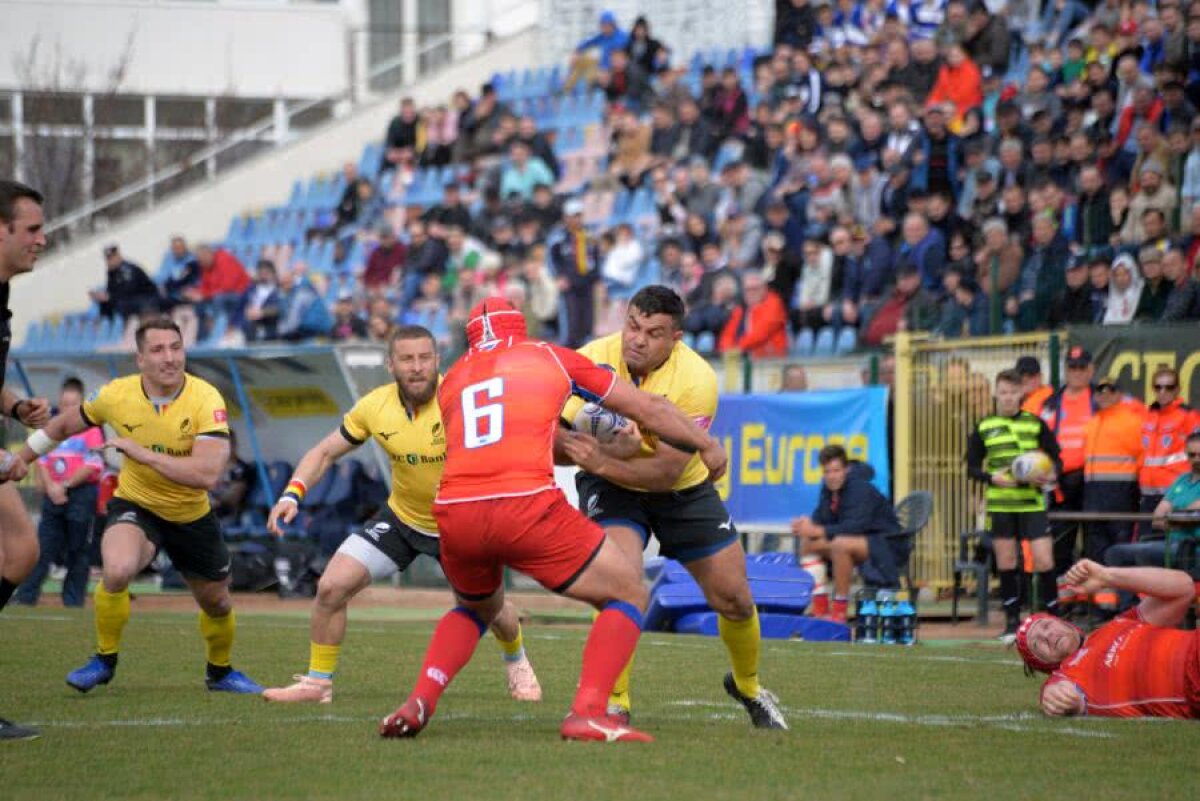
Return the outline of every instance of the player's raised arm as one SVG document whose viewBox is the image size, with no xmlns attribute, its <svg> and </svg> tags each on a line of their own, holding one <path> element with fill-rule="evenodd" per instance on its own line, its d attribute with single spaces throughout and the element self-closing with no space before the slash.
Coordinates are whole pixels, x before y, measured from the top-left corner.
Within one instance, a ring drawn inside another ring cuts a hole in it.
<svg viewBox="0 0 1200 801">
<path fill-rule="evenodd" d="M 1148 567 L 1107 567 L 1085 558 L 1076 563 L 1066 574 L 1067 581 L 1091 592 L 1104 588 L 1123 590 L 1148 596 L 1138 605 L 1138 613 L 1145 622 L 1155 625 L 1168 627 L 1177 626 L 1185 615 L 1195 596 L 1195 586 L 1190 576 L 1183 571 Z"/>
<path fill-rule="evenodd" d="M 310 487 L 315 485 L 338 460 L 358 447 L 362 442 L 352 442 L 343 430 L 338 430 L 330 433 L 304 455 L 296 467 L 286 489 L 271 510 L 267 523 L 268 530 L 277 535 L 284 535 L 282 526 L 290 523 L 297 515 L 299 504 Z"/>
</svg>

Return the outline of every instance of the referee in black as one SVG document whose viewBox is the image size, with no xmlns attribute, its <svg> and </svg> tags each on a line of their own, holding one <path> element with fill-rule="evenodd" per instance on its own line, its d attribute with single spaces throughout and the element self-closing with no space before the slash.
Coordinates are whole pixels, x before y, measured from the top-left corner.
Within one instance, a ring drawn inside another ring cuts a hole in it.
<svg viewBox="0 0 1200 801">
<path fill-rule="evenodd" d="M 1017 539 L 1030 540 L 1037 580 L 1038 607 L 1054 610 L 1057 601 L 1053 554 L 1047 519 L 1045 489 L 1055 479 L 1052 475 L 1035 483 L 1018 483 L 1011 474 L 1011 465 L 1019 455 L 1041 449 L 1054 461 L 1056 475 L 1059 467 L 1059 449 L 1054 436 L 1042 419 L 1021 409 L 1022 379 L 1017 370 L 1004 370 L 996 378 L 996 411 L 979 421 L 970 435 L 965 458 L 969 477 L 986 485 L 985 502 L 1000 584 L 1006 626 L 1002 638 L 1007 642 L 1014 640 L 1020 623 L 1020 576 L 1017 569 Z"/>
<path fill-rule="evenodd" d="M 0 179 L 0 411 L 28 427 L 41 427 L 49 420 L 50 406 L 46 399 L 20 399 L 10 390 L 3 387 L 11 338 L 10 281 L 20 274 L 31 272 L 46 243 L 41 195 L 36 190 L 15 181 Z M 39 547 L 33 523 L 13 482 L 24 477 L 26 465 L 18 459 L 10 459 L 10 465 L 0 465 L 0 567 L 0 610 L 5 607 L 16 588 L 30 573 L 37 562 Z M 0 718 L 0 740 L 32 739 L 38 737 L 38 731 Z"/>
</svg>

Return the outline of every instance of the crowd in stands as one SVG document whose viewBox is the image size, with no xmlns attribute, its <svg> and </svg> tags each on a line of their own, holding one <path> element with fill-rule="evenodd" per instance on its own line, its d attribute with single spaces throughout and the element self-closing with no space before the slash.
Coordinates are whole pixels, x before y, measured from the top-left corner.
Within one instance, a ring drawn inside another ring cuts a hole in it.
<svg viewBox="0 0 1200 801">
<path fill-rule="evenodd" d="M 755 356 L 802 355 L 821 331 L 837 332 L 838 349 L 878 345 L 898 330 L 924 330 L 946 338 L 1087 323 L 1111 325 L 1200 320 L 1195 264 L 1200 246 L 1200 2 L 1120 0 L 985 4 L 976 0 L 779 0 L 772 48 L 676 57 L 686 43 L 659 41 L 644 17 L 628 30 L 608 11 L 568 63 L 551 69 L 498 74 L 473 98 L 460 89 L 445 105 L 421 108 L 405 97 L 383 140 L 333 178 L 298 185 L 287 207 L 235 220 L 225 243 L 193 249 L 176 237 L 156 283 L 113 246 L 105 250 L 109 285 L 91 294 L 101 314 L 127 318 L 154 307 L 191 315 L 203 342 L 381 338 L 397 323 L 424 323 L 453 349 L 466 310 L 483 295 L 502 295 L 522 306 L 535 333 L 574 345 L 618 326 L 625 297 L 650 281 L 674 287 L 686 298 L 688 339 L 704 352 L 743 351 Z"/>
</svg>

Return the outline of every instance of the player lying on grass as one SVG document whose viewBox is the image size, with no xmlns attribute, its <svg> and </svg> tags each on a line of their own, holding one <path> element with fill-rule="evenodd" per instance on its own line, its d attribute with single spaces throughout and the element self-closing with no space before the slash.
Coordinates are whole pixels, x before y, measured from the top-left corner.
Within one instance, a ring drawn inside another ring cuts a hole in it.
<svg viewBox="0 0 1200 801">
<path fill-rule="evenodd" d="M 504 605 L 503 569 L 507 566 L 527 574 L 551 590 L 591 605 L 599 611 L 584 648 L 579 684 L 571 711 L 559 729 L 564 740 L 647 741 L 652 738 L 607 715 L 605 707 L 616 677 L 631 656 L 639 638 L 647 595 L 640 564 L 635 566 L 597 524 L 572 508 L 554 482 L 552 449 L 563 404 L 573 393 L 599 403 L 696 452 L 715 479 L 723 473 L 728 459 L 719 442 L 663 398 L 646 393 L 573 351 L 527 338 L 523 315 L 506 301 L 487 300 L 473 308 L 467 324 L 468 351 L 447 373 L 438 393 L 447 438 L 447 462 L 433 510 L 442 536 L 443 568 L 459 602 L 436 627 L 414 690 L 404 704 L 380 723 L 380 734 L 386 737 L 415 737 L 427 724 L 447 686 L 471 658 L 479 638 Z"/>
<path fill-rule="evenodd" d="M 388 455 L 392 465 L 392 486 L 386 507 L 343 542 L 320 578 L 312 612 L 309 670 L 288 687 L 267 689 L 263 698 L 278 702 L 332 702 L 333 679 L 346 629 L 348 603 L 373 582 L 403 571 L 422 553 L 439 560 L 439 537 L 431 506 L 445 464 L 446 438 L 436 394 L 439 381 L 437 352 L 433 334 L 420 326 L 405 326 L 396 330 L 389 342 L 389 368 L 395 381 L 377 388 L 361 398 L 345 416 L 341 428 L 329 434 L 300 460 L 286 491 L 269 514 L 268 528 L 278 536 L 295 517 L 307 487 L 315 485 L 334 463 L 373 437 Z M 491 627 L 504 652 L 510 694 L 515 700 L 540 701 L 541 688 L 523 648 L 521 627 L 515 607 L 507 602 Z"/>
<path fill-rule="evenodd" d="M 229 458 L 229 432 L 225 402 L 215 387 L 185 371 L 185 355 L 181 331 L 168 317 L 143 323 L 135 334 L 138 374 L 115 379 L 89 396 L 81 407 L 65 410 L 29 438 L 19 457 L 26 467 L 56 447 L 59 442 L 90 427 L 107 424 L 119 434 L 107 444 L 124 455 L 114 499 L 110 501 L 101 547 L 103 575 L 94 592 L 97 651 L 90 661 L 67 676 L 67 684 L 83 693 L 111 681 L 115 674 L 122 632 L 130 616 L 129 584 L 163 548 L 184 577 L 200 609 L 199 624 L 207 649 L 206 682 L 209 690 L 259 694 L 263 688 L 230 665 L 236 625 L 229 588 L 230 560 L 220 523 L 210 507 L 208 490 L 217 484 Z"/>
<path fill-rule="evenodd" d="M 1083 559 L 1066 572 L 1067 580 L 1089 592 L 1107 588 L 1127 591 L 1145 596 L 1139 605 L 1085 636 L 1078 627 L 1045 612 L 1028 617 L 1017 631 L 1016 645 L 1027 667 L 1051 675 L 1041 688 L 1040 705 L 1045 713 L 1052 716 L 1085 715 L 1120 717 L 1158 716 L 1180 718 L 1200 718 L 1200 632 L 1177 629 L 1196 596 L 1196 585 L 1186 572 L 1159 568 L 1111 568 Z"/>
</svg>

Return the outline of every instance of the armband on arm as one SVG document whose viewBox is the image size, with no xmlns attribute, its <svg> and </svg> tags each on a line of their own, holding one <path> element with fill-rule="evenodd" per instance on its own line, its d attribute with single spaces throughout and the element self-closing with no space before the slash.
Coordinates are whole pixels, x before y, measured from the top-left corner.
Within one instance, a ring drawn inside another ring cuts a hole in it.
<svg viewBox="0 0 1200 801">
<path fill-rule="evenodd" d="M 298 506 L 303 499 L 307 492 L 307 487 L 304 481 L 297 478 L 292 478 L 281 495 L 279 501 L 290 501 Z"/>
<path fill-rule="evenodd" d="M 50 438 L 42 429 L 38 429 L 27 439 L 26 444 L 38 457 L 42 457 L 53 451 L 61 442 Z"/>
</svg>

